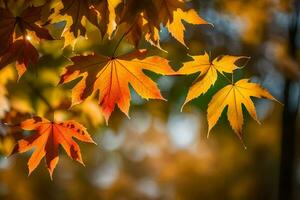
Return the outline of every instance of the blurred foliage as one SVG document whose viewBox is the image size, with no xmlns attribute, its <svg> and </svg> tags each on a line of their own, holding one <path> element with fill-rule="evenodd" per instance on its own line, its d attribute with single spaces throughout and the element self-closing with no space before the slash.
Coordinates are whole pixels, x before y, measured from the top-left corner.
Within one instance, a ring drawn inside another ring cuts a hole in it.
<svg viewBox="0 0 300 200">
<path fill-rule="evenodd" d="M 150 74 L 157 82 L 168 102 L 152 101 L 148 103 L 132 91 L 133 100 L 130 121 L 118 111 L 114 113 L 107 128 L 100 110 L 94 98 L 69 110 L 71 85 L 57 86 L 62 69 L 71 61 L 65 58 L 74 55 L 94 51 L 107 55 L 111 54 L 121 35 L 113 39 L 101 38 L 99 32 L 92 24 L 88 24 L 87 37 L 80 37 L 75 46 L 63 49 L 64 41 L 56 40 L 42 42 L 37 48 L 44 54 L 38 64 L 38 69 L 32 69 L 17 82 L 17 76 L 12 65 L 0 70 L 0 116 L 2 120 L 0 127 L 0 198 L 9 200 L 70 199 L 162 199 L 191 200 L 198 199 L 259 200 L 276 199 L 282 107 L 266 101 L 260 101 L 256 104 L 259 117 L 263 122 L 262 126 L 248 119 L 245 128 L 245 142 L 248 147 L 245 151 L 237 138 L 232 133 L 225 116 L 220 119 L 221 123 L 214 130 L 209 139 L 206 139 L 207 127 L 205 110 L 212 95 L 226 84 L 226 80 L 218 81 L 209 92 L 186 106 L 183 113 L 179 112 L 189 87 L 196 76 L 168 77 L 160 77 Z M 222 54 L 245 55 L 250 56 L 251 60 L 242 72 L 236 73 L 234 78 L 238 80 L 243 74 L 251 76 L 253 81 L 260 83 L 279 99 L 282 99 L 283 77 L 298 79 L 300 74 L 298 61 L 290 57 L 287 47 L 288 37 L 288 25 L 293 2 L 288 0 L 209 0 L 192 0 L 189 5 L 198 10 L 203 18 L 215 25 L 204 29 L 187 24 L 186 39 L 188 50 L 169 36 L 166 29 L 161 32 L 162 46 L 168 53 L 152 47 L 144 41 L 140 46 L 150 48 L 152 54 L 162 55 L 172 61 L 173 69 L 178 69 L 183 61 L 189 60 L 188 54 L 193 55 L 208 51 L 214 56 Z M 13 126 L 9 127 L 4 124 L 17 125 L 22 119 L 35 114 L 47 116 L 48 109 L 42 95 L 55 109 L 55 119 L 60 120 L 72 118 L 85 124 L 99 146 L 81 146 L 86 169 L 63 156 L 54 175 L 55 179 L 51 182 L 45 168 L 39 168 L 28 178 L 25 164 L 30 154 L 5 159 L 22 132 Z M 118 50 L 119 54 L 130 50 L 133 47 L 124 40 Z M 54 36 L 60 35 L 63 27 L 58 24 L 49 28 Z"/>
</svg>

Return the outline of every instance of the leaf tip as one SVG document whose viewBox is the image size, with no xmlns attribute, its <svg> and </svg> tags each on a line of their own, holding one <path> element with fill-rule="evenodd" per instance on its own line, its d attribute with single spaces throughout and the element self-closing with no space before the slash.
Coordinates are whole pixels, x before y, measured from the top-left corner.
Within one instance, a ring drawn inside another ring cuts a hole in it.
<svg viewBox="0 0 300 200">
<path fill-rule="evenodd" d="M 213 29 L 215 27 L 213 23 L 207 22 L 207 25 L 211 26 Z"/>
<path fill-rule="evenodd" d="M 208 130 L 206 137 L 208 140 L 210 137 L 210 130 Z"/>
<path fill-rule="evenodd" d="M 109 125 L 109 117 L 105 116 L 104 115 L 106 127 L 107 126 Z"/>
<path fill-rule="evenodd" d="M 49 176 L 50 176 L 50 180 L 53 181 L 53 170 L 52 170 L 48 168 Z"/>
<path fill-rule="evenodd" d="M 262 123 L 257 119 L 255 119 L 258 124 L 261 125 Z"/>
<path fill-rule="evenodd" d="M 77 159 L 77 161 L 85 167 L 86 167 L 82 159 Z"/>
<path fill-rule="evenodd" d="M 188 102 L 185 101 L 181 107 L 180 111 L 183 112 L 183 110 L 185 106 Z"/>
<path fill-rule="evenodd" d="M 246 149 L 247 151 L 247 147 L 244 141 L 242 136 L 242 132 L 240 131 L 238 131 L 237 134 L 242 145 L 245 151 Z"/>
<path fill-rule="evenodd" d="M 124 113 L 129 120 L 131 119 L 128 112 L 124 112 Z"/>
<path fill-rule="evenodd" d="M 284 104 L 280 102 L 280 101 L 273 97 L 273 99 L 272 100 L 278 103 L 282 106 L 284 106 Z"/>
<path fill-rule="evenodd" d="M 29 167 L 28 170 L 28 176 L 27 174 L 28 178 L 32 173 L 33 171 L 34 170 Z"/>
<path fill-rule="evenodd" d="M 180 109 L 180 112 L 183 112 L 184 106 L 183 104 Z"/>
</svg>

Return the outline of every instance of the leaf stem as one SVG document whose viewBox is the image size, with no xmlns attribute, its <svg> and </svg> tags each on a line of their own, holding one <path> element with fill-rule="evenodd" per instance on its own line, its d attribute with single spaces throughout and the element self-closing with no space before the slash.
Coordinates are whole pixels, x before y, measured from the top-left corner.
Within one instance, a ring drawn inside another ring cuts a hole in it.
<svg viewBox="0 0 300 200">
<path fill-rule="evenodd" d="M 112 57 L 114 57 L 116 52 L 118 49 L 121 43 L 124 38 L 132 29 L 136 22 L 136 20 L 134 20 L 134 21 L 127 31 L 123 33 L 123 34 L 117 43 L 112 55 Z"/>
<path fill-rule="evenodd" d="M 28 81 L 26 81 L 27 85 L 29 86 L 33 93 L 37 95 L 45 104 L 48 107 L 51 118 L 51 120 L 54 120 L 54 109 L 50 103 L 44 95 L 30 82 Z"/>
<path fill-rule="evenodd" d="M 234 80 L 230 80 L 227 76 L 222 73 L 219 73 L 229 82 L 227 83 L 231 83 L 232 85 L 233 81 Z"/>
<path fill-rule="evenodd" d="M 112 57 L 114 57 L 117 50 L 120 45 L 120 44 L 126 35 L 127 32 L 125 32 L 117 43 L 112 55 Z"/>
</svg>

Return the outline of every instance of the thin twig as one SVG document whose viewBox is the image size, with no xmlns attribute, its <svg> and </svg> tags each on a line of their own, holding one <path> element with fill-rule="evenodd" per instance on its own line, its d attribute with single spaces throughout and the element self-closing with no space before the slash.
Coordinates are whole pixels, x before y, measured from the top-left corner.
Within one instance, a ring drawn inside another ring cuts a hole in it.
<svg viewBox="0 0 300 200">
<path fill-rule="evenodd" d="M 222 73 L 219 73 L 229 82 L 227 83 L 231 83 L 232 85 L 233 81 L 228 78 L 227 76 Z"/>
<path fill-rule="evenodd" d="M 117 43 L 112 55 L 112 57 L 114 57 L 117 50 L 121 42 L 124 38 L 126 36 L 126 32 L 125 32 Z"/>
<path fill-rule="evenodd" d="M 112 57 L 114 57 L 117 50 L 125 36 L 131 31 L 136 22 L 136 20 L 134 20 L 134 21 L 130 27 L 121 37 L 117 43 L 112 55 Z"/>
<path fill-rule="evenodd" d="M 54 111 L 54 109 L 50 103 L 43 95 L 31 82 L 27 81 L 26 82 L 32 91 L 46 104 L 50 111 Z"/>
</svg>

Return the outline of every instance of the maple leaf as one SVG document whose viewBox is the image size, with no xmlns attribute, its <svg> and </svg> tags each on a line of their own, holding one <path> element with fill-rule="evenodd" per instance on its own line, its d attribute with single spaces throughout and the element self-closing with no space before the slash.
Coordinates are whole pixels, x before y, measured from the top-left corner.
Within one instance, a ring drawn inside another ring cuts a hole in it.
<svg viewBox="0 0 300 200">
<path fill-rule="evenodd" d="M 106 34 L 110 37 L 116 28 L 116 14 L 115 10 L 117 6 L 121 3 L 122 0 L 93 0 L 95 9 L 100 17 L 100 24 L 99 22 L 100 30 L 103 37 Z"/>
<path fill-rule="evenodd" d="M 208 24 L 205 20 L 200 17 L 195 10 L 191 9 L 186 9 L 185 2 L 178 0 L 129 0 L 124 3 L 122 11 L 120 15 L 120 24 L 125 23 L 127 26 L 127 30 L 131 30 L 128 35 L 129 41 L 134 41 L 133 45 L 137 46 L 138 42 L 142 37 L 143 33 L 145 33 L 145 39 L 153 45 L 159 47 L 160 38 L 159 33 L 161 29 L 161 25 L 167 28 L 173 37 L 185 46 L 184 38 L 184 34 L 185 28 L 182 21 L 186 21 L 188 23 L 197 25 L 202 24 Z"/>
<path fill-rule="evenodd" d="M 154 81 L 153 81 L 143 73 L 143 70 L 149 70 L 159 74 L 168 75 L 174 74 L 174 72 L 168 64 L 168 60 L 157 56 L 144 58 L 147 52 L 144 50 L 140 50 L 118 57 L 109 57 L 98 55 L 78 56 L 71 58 L 73 65 L 67 66 L 61 77 L 60 84 L 66 83 L 78 78 L 79 77 L 83 77 L 72 90 L 72 104 L 74 105 L 80 103 L 94 92 L 98 91 L 100 92 L 99 99 L 99 103 L 102 109 L 105 118 L 107 122 L 116 104 L 120 109 L 120 110 L 128 116 L 128 114 L 130 103 L 130 93 L 128 85 L 129 83 L 140 96 L 146 99 L 164 99 L 161 95 L 159 90 Z"/>
<path fill-rule="evenodd" d="M 184 36 L 185 28 L 182 22 L 183 21 L 187 22 L 187 23 L 195 25 L 208 24 L 205 20 L 200 17 L 199 16 L 196 11 L 192 9 L 187 11 L 183 11 L 182 9 L 177 9 L 173 14 L 173 20 L 168 22 L 166 26 L 168 29 L 168 30 L 174 38 L 187 48 L 187 47 L 184 40 Z"/>
<path fill-rule="evenodd" d="M 17 39 L 0 58 L 0 69 L 4 68 L 6 66 L 11 63 L 16 61 L 16 68 L 18 72 L 18 79 L 22 76 L 29 66 L 29 64 L 35 65 L 38 61 L 39 55 L 37 51 L 33 45 L 27 40 L 21 39 Z"/>
<path fill-rule="evenodd" d="M 25 36 L 32 32 L 40 39 L 53 40 L 52 36 L 49 34 L 48 30 L 36 23 L 41 19 L 42 6 L 39 7 L 29 7 L 23 10 L 20 15 L 14 16 L 10 10 L 6 8 L 0 8 L 0 48 L 2 53 L 10 46 L 12 42 L 20 37 L 27 37 Z"/>
<path fill-rule="evenodd" d="M 158 13 L 152 1 L 152 0 L 129 0 L 121 3 L 121 8 L 118 13 L 119 19 L 118 23 L 119 29 L 125 32 L 127 40 L 132 43 L 136 47 L 138 46 L 141 39 L 143 35 L 143 33 L 147 34 L 146 39 L 150 41 L 154 46 L 159 45 L 159 32 L 153 32 L 154 29 L 160 30 L 160 25 L 158 17 Z M 156 40 L 150 40 L 155 39 Z"/>
<path fill-rule="evenodd" d="M 8 9 L 0 8 L 0 54 L 6 51 L 10 44 L 12 43 L 13 39 L 13 35 L 15 24 L 15 19 L 13 15 Z"/>
<path fill-rule="evenodd" d="M 228 106 L 227 117 L 229 121 L 232 128 L 241 140 L 242 136 L 243 116 L 242 105 L 244 105 L 247 110 L 252 118 L 256 120 L 259 124 L 259 121 L 257 117 L 254 103 L 252 101 L 251 97 L 266 98 L 272 100 L 277 101 L 269 92 L 258 85 L 258 84 L 249 82 L 249 79 L 242 79 L 235 83 L 226 86 L 215 94 L 210 102 L 208 106 L 207 114 L 208 122 L 208 134 L 217 122 L 221 115 L 224 109 Z"/>
<path fill-rule="evenodd" d="M 234 70 L 240 68 L 235 63 L 239 60 L 243 58 L 249 58 L 242 56 L 232 56 L 226 55 L 217 57 L 211 62 L 209 56 L 206 52 L 204 55 L 192 56 L 193 61 L 185 62 L 182 68 L 178 70 L 178 74 L 185 75 L 193 74 L 200 72 L 200 74 L 196 80 L 190 88 L 182 108 L 190 101 L 196 98 L 205 93 L 214 85 L 216 81 L 218 76 L 218 72 L 222 74 L 225 73 L 232 73 Z"/>
<path fill-rule="evenodd" d="M 70 45 L 74 48 L 76 42 L 77 36 L 86 36 L 86 24 L 87 20 L 99 29 L 103 37 L 106 33 L 110 37 L 116 28 L 116 24 L 115 20 L 116 16 L 115 9 L 117 5 L 122 1 L 120 0 L 76 0 L 78 1 L 70 0 L 63 0 L 56 3 L 54 11 L 50 18 L 51 23 L 58 23 L 63 21 L 67 23 L 66 24 L 64 29 L 62 35 L 65 41 L 64 43 L 64 47 Z"/>
<path fill-rule="evenodd" d="M 36 64 L 38 60 L 39 56 L 37 51 L 34 46 L 30 42 L 30 38 L 34 38 L 34 40 L 38 40 L 42 39 L 53 40 L 52 36 L 49 34 L 48 30 L 37 24 L 41 17 L 42 6 L 38 7 L 29 7 L 23 10 L 20 15 L 14 16 L 9 9 L 0 8 L 0 69 L 13 62 L 17 61 L 16 67 L 18 71 L 19 79 L 24 73 L 30 64 Z"/>
<path fill-rule="evenodd" d="M 187 23 L 195 25 L 208 24 L 210 24 L 200 17 L 194 9 L 187 9 L 186 6 L 186 2 L 185 2 L 181 0 L 152 0 L 155 5 L 158 11 L 159 15 L 158 16 L 161 22 L 168 30 L 173 37 L 183 45 L 187 47 L 184 40 L 184 36 L 185 28 L 183 24 L 183 21 L 187 22 Z"/>
<path fill-rule="evenodd" d="M 95 143 L 90 136 L 86 130 L 87 129 L 77 122 L 72 120 L 61 122 L 53 122 L 43 118 L 39 117 L 33 117 L 35 118 L 28 119 L 22 122 L 20 126 L 23 130 L 35 131 L 35 134 L 23 139 L 19 140 L 13 150 L 11 154 L 19 153 L 23 153 L 28 151 L 34 148 L 34 151 L 27 163 L 29 171 L 29 175 L 34 171 L 39 164 L 42 158 L 45 157 L 47 167 L 52 180 L 53 169 L 54 170 L 58 162 L 59 158 L 59 144 L 63 147 L 66 152 L 68 156 L 82 164 L 83 164 L 81 155 L 80 148 L 77 143 L 72 139 L 75 138 L 81 141 L 89 143 Z"/>
<path fill-rule="evenodd" d="M 90 1 L 84 0 L 62 0 L 63 7 L 60 11 L 61 16 L 62 15 L 67 15 L 71 17 L 72 18 L 72 22 L 68 22 L 66 23 L 71 24 L 66 26 L 70 28 L 70 30 L 74 35 L 76 37 L 79 35 L 85 36 L 86 30 L 86 29 L 82 23 L 83 18 L 85 18 L 94 25 L 99 27 L 98 19 L 98 15 L 96 11 Z"/>
</svg>

